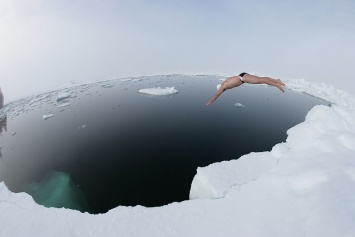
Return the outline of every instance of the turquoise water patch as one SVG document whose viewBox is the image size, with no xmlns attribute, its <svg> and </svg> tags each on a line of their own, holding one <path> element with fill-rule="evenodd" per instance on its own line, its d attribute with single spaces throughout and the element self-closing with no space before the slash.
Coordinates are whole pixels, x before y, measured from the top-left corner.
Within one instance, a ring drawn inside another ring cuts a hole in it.
<svg viewBox="0 0 355 237">
<path fill-rule="evenodd" d="M 36 202 L 46 207 L 55 207 L 60 208 L 62 207 L 82 211 L 89 211 L 90 209 L 88 202 L 84 194 L 80 189 L 71 179 L 70 174 L 63 172 L 51 171 L 43 177 L 41 181 L 28 184 L 25 186 L 24 191 L 33 197 Z"/>
</svg>

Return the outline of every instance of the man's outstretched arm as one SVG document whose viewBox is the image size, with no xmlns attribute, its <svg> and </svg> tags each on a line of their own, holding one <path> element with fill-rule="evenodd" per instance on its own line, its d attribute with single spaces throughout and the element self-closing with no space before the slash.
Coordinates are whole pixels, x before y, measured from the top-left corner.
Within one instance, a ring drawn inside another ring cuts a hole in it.
<svg viewBox="0 0 355 237">
<path fill-rule="evenodd" d="M 224 91 L 221 87 L 216 94 L 208 101 L 206 105 L 208 106 L 218 98 Z"/>
</svg>

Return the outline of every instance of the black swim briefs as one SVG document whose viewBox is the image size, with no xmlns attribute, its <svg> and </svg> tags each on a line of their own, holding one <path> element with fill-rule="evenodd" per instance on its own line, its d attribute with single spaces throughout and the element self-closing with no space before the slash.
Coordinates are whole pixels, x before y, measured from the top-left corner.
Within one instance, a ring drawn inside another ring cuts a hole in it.
<svg viewBox="0 0 355 237">
<path fill-rule="evenodd" d="M 242 83 L 244 83 L 243 78 L 244 75 L 248 73 L 242 72 L 244 73 L 239 74 L 240 79 Z"/>
<path fill-rule="evenodd" d="M 242 77 L 246 74 L 248 74 L 244 72 L 238 75 L 241 77 Z"/>
</svg>

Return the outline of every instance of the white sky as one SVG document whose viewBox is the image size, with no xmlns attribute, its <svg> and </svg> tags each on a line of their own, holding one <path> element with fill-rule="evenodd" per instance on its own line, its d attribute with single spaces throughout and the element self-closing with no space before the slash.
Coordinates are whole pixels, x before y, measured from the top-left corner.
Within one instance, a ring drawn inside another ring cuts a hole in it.
<svg viewBox="0 0 355 237">
<path fill-rule="evenodd" d="M 72 83 L 145 75 L 187 73 L 201 73 L 230 75 L 246 71 L 287 79 L 297 79 L 301 78 L 314 82 L 325 82 L 355 95 L 355 78 L 352 74 L 355 54 L 355 0 L 300 0 L 296 1 L 258 0 L 134 0 L 130 1 L 116 0 L 101 1 L 97 0 L 0 0 L 0 86 L 5 96 L 5 102 L 33 93 Z"/>
</svg>

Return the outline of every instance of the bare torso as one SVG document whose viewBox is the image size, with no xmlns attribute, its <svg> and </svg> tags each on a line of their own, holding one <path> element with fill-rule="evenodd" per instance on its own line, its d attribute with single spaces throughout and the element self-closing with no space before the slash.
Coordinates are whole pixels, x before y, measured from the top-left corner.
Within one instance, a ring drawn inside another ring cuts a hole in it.
<svg viewBox="0 0 355 237">
<path fill-rule="evenodd" d="M 221 85 L 221 88 L 222 90 L 231 89 L 235 87 L 239 86 L 244 83 L 241 82 L 243 81 L 241 81 L 239 76 L 228 77 Z"/>
</svg>

